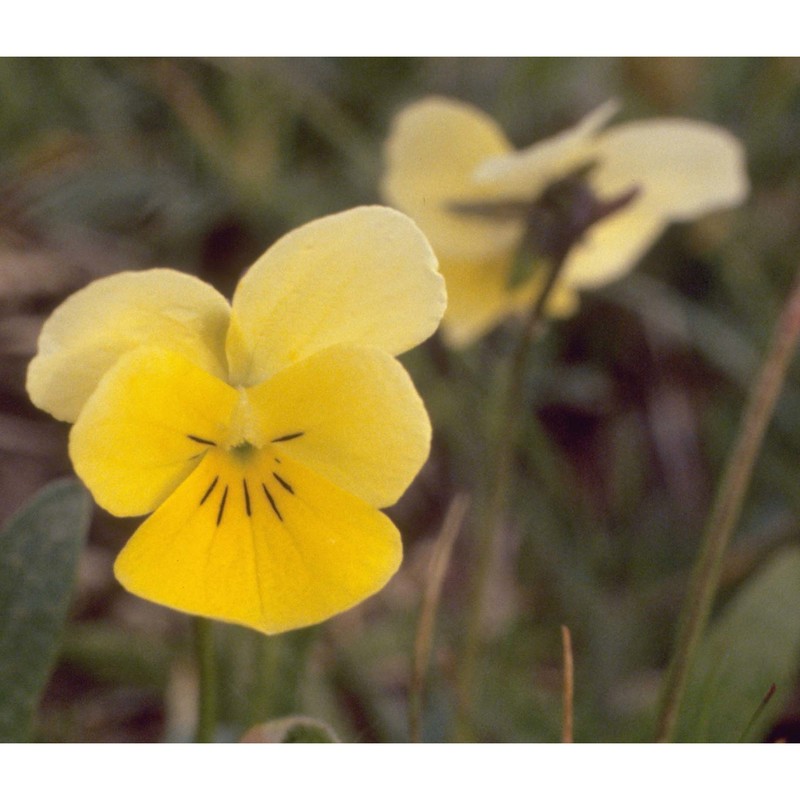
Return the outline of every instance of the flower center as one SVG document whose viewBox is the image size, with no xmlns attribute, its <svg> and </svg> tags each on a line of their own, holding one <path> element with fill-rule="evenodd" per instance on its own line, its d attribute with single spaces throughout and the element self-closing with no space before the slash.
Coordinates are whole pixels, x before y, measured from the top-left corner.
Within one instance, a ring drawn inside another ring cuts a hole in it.
<svg viewBox="0 0 800 800">
<path fill-rule="evenodd" d="M 228 450 L 234 458 L 241 462 L 248 462 L 256 450 L 256 446 L 245 440 L 240 443 L 235 445 Z"/>
</svg>

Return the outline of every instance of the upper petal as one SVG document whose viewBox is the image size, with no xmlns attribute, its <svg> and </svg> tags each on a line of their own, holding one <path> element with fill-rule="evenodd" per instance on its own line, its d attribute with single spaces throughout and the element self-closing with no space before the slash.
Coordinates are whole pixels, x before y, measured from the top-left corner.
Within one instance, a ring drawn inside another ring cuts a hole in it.
<svg viewBox="0 0 800 800">
<path fill-rule="evenodd" d="M 356 344 L 376 347 L 393 354 L 401 353 L 429 337 L 439 324 L 446 302 L 444 285 L 432 249 L 418 227 L 405 215 L 384 207 L 362 207 L 313 221 L 284 236 L 251 267 L 238 284 L 233 300 L 233 316 L 227 344 L 232 382 L 251 386 L 278 372 L 282 368 L 333 344 Z"/>
<path fill-rule="evenodd" d="M 379 590 L 398 569 L 403 554 L 399 533 L 387 517 L 283 454 L 278 464 L 269 447 L 243 462 L 220 450 L 210 451 L 196 470 L 137 530 L 115 562 L 115 575 L 128 590 L 147 599 L 187 612 L 245 625 L 270 634 L 319 622 L 352 606 Z"/>
<path fill-rule="evenodd" d="M 690 219 L 715 209 L 741 203 L 747 195 L 749 188 L 743 147 L 735 137 L 721 128 L 702 122 L 678 119 L 635 122 L 619 125 L 603 133 L 597 143 L 597 170 L 591 176 L 592 185 L 605 197 L 620 194 L 635 186 L 640 188 L 635 204 L 645 203 L 666 222 Z"/>
<path fill-rule="evenodd" d="M 320 352 L 282 371 L 261 384 L 246 391 L 264 444 L 276 442 L 276 449 L 303 463 L 315 472 L 376 507 L 390 506 L 397 500 L 422 467 L 429 454 L 431 431 L 428 416 L 407 372 L 397 360 L 380 350 L 337 345 Z"/>
<path fill-rule="evenodd" d="M 508 251 L 521 235 L 520 223 L 491 219 L 487 220 L 475 215 L 453 212 L 452 207 L 455 202 L 473 202 L 494 198 L 494 194 L 478 185 L 473 179 L 476 168 L 488 159 L 511 152 L 512 147 L 499 126 L 487 115 L 475 107 L 455 100 L 433 97 L 418 102 L 404 109 L 395 119 L 385 147 L 386 169 L 382 184 L 383 194 L 391 204 L 411 215 L 427 235 L 440 258 L 486 258 Z"/>
<path fill-rule="evenodd" d="M 170 269 L 155 269 L 142 272 L 124 272 L 94 281 L 65 300 L 44 324 L 40 335 L 37 354 L 28 367 L 27 390 L 34 404 L 58 418 L 70 422 L 74 421 L 102 377 L 121 355 L 143 345 L 152 344 L 180 353 L 208 372 L 221 377 L 225 374 L 224 343 L 230 311 L 227 301 L 211 287 L 194 277 Z"/>
<path fill-rule="evenodd" d="M 172 352 L 141 348 L 122 357 L 104 377 L 86 403 L 70 433 L 70 455 L 76 471 L 101 506 L 113 514 L 121 516 L 147 514 L 166 498 L 197 465 L 199 459 L 210 447 L 221 442 L 227 434 L 229 420 L 238 401 L 237 391 L 199 368 L 182 356 Z"/>
<path fill-rule="evenodd" d="M 554 136 L 536 143 L 523 150 L 485 161 L 475 173 L 475 180 L 492 192 L 508 199 L 533 200 L 552 183 L 566 177 L 568 173 L 593 161 L 596 155 L 595 150 L 598 132 L 618 110 L 618 104 L 612 100 L 592 111 L 573 127 Z"/>
</svg>

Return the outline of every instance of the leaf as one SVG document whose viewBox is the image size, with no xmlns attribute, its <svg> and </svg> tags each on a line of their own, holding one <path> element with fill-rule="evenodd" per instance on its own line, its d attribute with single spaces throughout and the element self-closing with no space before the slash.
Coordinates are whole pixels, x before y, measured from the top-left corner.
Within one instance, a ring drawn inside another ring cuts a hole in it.
<svg viewBox="0 0 800 800">
<path fill-rule="evenodd" d="M 299 716 L 293 716 L 275 720 L 251 727 L 242 737 L 241 743 L 338 743 L 339 739 L 331 728 L 325 723 L 309 717 Z"/>
<path fill-rule="evenodd" d="M 54 481 L 43 489 L 9 521 L 0 534 L 0 742 L 24 741 L 30 738 L 35 710 L 57 655 L 74 583 L 78 558 L 85 540 L 91 517 L 91 503 L 88 494 L 76 480 Z"/>
<path fill-rule="evenodd" d="M 791 694 L 800 664 L 800 547 L 792 547 L 779 553 L 757 572 L 729 603 L 703 643 L 690 678 L 684 709 L 679 724 L 677 742 L 737 742 L 745 735 L 748 741 L 762 740 Z M 754 721 L 754 716 L 773 683 L 776 687 L 775 694 Z"/>
</svg>

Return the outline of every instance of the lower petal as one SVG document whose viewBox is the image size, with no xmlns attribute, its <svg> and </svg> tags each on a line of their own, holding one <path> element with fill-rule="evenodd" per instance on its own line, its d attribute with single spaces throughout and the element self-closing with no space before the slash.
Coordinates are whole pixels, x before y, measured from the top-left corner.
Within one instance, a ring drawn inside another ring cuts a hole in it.
<svg viewBox="0 0 800 800">
<path fill-rule="evenodd" d="M 402 546 L 398 531 L 385 515 L 285 456 L 279 457 L 268 447 L 242 459 L 219 450 L 210 450 L 196 470 L 136 532 L 116 560 L 115 575 L 128 590 L 144 598 L 185 612 L 240 624 L 271 634 L 319 622 L 352 607 L 383 587 L 401 564 Z"/>
<path fill-rule="evenodd" d="M 454 263 L 442 262 L 441 269 L 448 285 L 448 305 L 442 325 L 443 334 L 448 343 L 455 347 L 466 347 L 508 317 L 525 312 L 533 303 L 541 290 L 545 276 L 543 269 L 535 269 L 531 279 L 514 290 L 508 286 L 508 277 L 511 267 L 508 259 L 484 263 Z M 574 313 L 578 303 L 577 295 L 571 288 L 561 283 L 555 287 L 547 306 L 547 315 L 554 317 L 564 317 Z"/>
<path fill-rule="evenodd" d="M 605 219 L 589 229 L 581 240 L 570 252 L 564 268 L 564 282 L 573 289 L 591 288 L 607 284 L 627 274 L 636 264 L 664 230 L 665 221 L 644 203 L 634 201 L 631 206 Z"/>
</svg>

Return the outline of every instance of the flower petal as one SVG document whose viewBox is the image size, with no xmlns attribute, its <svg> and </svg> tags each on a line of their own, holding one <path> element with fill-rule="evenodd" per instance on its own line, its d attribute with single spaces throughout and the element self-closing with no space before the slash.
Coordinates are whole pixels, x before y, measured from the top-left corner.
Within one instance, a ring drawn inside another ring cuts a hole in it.
<svg viewBox="0 0 800 800">
<path fill-rule="evenodd" d="M 459 263 L 443 261 L 441 266 L 448 288 L 448 305 L 442 326 L 443 336 L 452 347 L 468 346 L 511 314 L 522 313 L 531 306 L 541 290 L 545 276 L 543 270 L 534 268 L 533 274 L 530 280 L 514 289 L 508 287 L 508 276 L 511 268 L 509 256 L 504 262 L 500 260 L 480 263 Z M 574 313 L 578 304 L 577 294 L 561 281 L 554 289 L 547 306 L 547 314 L 554 317 L 564 317 Z"/>
<path fill-rule="evenodd" d="M 422 467 L 429 454 L 431 431 L 428 416 L 407 372 L 396 359 L 377 349 L 339 346 L 326 349 L 284 370 L 265 382 L 246 391 L 264 442 L 276 442 L 276 447 L 332 482 L 378 508 L 395 503 Z"/>
<path fill-rule="evenodd" d="M 673 119 L 636 122 L 617 126 L 602 134 L 597 145 L 598 169 L 592 176 L 592 183 L 605 197 L 620 194 L 638 185 L 642 194 L 633 202 L 646 204 L 666 221 L 686 220 L 713 210 L 743 202 L 749 190 L 744 150 L 740 142 L 728 132 L 713 125 L 689 120 Z"/>
<path fill-rule="evenodd" d="M 228 422 L 238 401 L 237 391 L 199 368 L 182 356 L 171 352 L 142 348 L 124 356 L 108 371 L 86 403 L 70 434 L 70 456 L 76 471 L 102 507 L 118 516 L 147 514 L 167 497 L 197 465 L 202 454 L 225 436 Z"/>
<path fill-rule="evenodd" d="M 351 607 L 382 588 L 398 568 L 402 558 L 402 545 L 398 531 L 386 516 L 283 455 L 279 464 L 267 447 L 245 463 L 220 450 L 210 450 L 196 470 L 154 514 L 143 523 L 119 555 L 114 567 L 117 578 L 132 593 L 179 610 L 245 625 L 270 634 L 319 622 Z"/>
<path fill-rule="evenodd" d="M 568 173 L 595 160 L 596 134 L 618 110 L 618 103 L 612 100 L 607 102 L 587 115 L 573 127 L 554 136 L 536 143 L 523 150 L 487 160 L 475 173 L 475 180 L 494 195 L 507 199 L 534 200 L 551 184 L 566 177 Z"/>
<path fill-rule="evenodd" d="M 454 212 L 450 209 L 454 202 L 472 202 L 496 198 L 474 182 L 473 173 L 486 159 L 511 152 L 511 145 L 500 128 L 490 117 L 471 105 L 443 98 L 433 97 L 411 105 L 396 117 L 386 145 L 386 171 L 382 187 L 383 194 L 391 204 L 409 214 L 423 228 L 439 258 L 468 259 L 486 259 L 511 249 L 521 235 L 521 224 Z"/>
<path fill-rule="evenodd" d="M 65 300 L 44 324 L 39 340 L 38 353 L 29 366 L 27 381 L 28 392 L 34 404 L 61 420 L 73 422 L 103 375 L 122 354 L 145 344 L 158 345 L 184 355 L 206 371 L 222 377 L 225 371 L 224 340 L 229 318 L 228 302 L 211 287 L 194 277 L 168 269 L 154 269 L 142 272 L 124 272 L 94 281 Z"/>
<path fill-rule="evenodd" d="M 242 278 L 233 297 L 233 318 L 227 346 L 232 383 L 255 385 L 283 368 L 335 343 L 373 346 L 398 355 L 429 337 L 439 324 L 446 302 L 443 281 L 437 270 L 437 261 L 425 237 L 407 216 L 388 208 L 362 207 L 311 222 L 283 237 L 264 254 Z"/>
<path fill-rule="evenodd" d="M 631 205 L 589 228 L 580 241 L 570 252 L 564 267 L 563 283 L 574 290 L 600 286 L 615 280 L 630 271 L 663 231 L 665 224 L 659 216 L 653 213 L 648 205 L 634 201 Z"/>
</svg>

